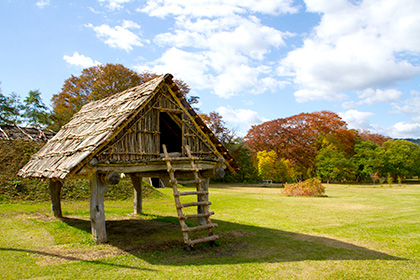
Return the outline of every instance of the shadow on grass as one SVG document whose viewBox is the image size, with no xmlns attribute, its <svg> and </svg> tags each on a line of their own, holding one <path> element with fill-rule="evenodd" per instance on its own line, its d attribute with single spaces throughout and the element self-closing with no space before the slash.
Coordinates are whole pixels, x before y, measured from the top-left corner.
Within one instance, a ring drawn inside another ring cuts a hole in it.
<svg viewBox="0 0 420 280">
<path fill-rule="evenodd" d="M 106 225 L 109 244 L 152 264 L 165 265 L 184 265 L 231 264 L 257 262 L 261 263 L 292 262 L 314 260 L 406 260 L 397 257 L 344 242 L 328 238 L 233 223 L 217 220 L 211 220 L 219 225 L 214 232 L 221 237 L 217 242 L 217 247 L 211 247 L 205 243 L 195 245 L 193 252 L 186 252 L 183 248 L 182 236 L 177 217 L 149 217 L 145 215 L 134 219 L 116 220 L 107 220 Z M 73 218 L 63 218 L 64 222 L 71 226 L 90 232 L 90 221 Z"/>
<path fill-rule="evenodd" d="M 24 249 L 10 248 L 6 248 L 0 247 L 0 251 L 19 252 L 34 254 L 42 256 L 52 257 L 69 261 L 80 261 L 92 264 L 103 265 L 115 267 L 125 268 L 132 269 L 141 270 L 152 271 L 156 271 L 156 270 L 125 265 L 117 264 L 112 263 L 99 260 L 87 260 L 80 258 L 69 256 L 65 256 L 57 254 L 34 250 Z"/>
</svg>

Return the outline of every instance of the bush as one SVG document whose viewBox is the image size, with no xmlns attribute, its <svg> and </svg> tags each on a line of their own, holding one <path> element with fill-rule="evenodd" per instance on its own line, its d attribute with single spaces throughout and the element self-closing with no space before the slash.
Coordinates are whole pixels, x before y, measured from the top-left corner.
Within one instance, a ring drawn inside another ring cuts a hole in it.
<svg viewBox="0 0 420 280">
<path fill-rule="evenodd" d="M 283 193 L 287 195 L 298 196 L 323 196 L 325 193 L 325 188 L 322 184 L 321 181 L 316 178 L 312 178 L 301 182 L 290 184 L 286 183 L 284 189 L 283 188 Z"/>
<path fill-rule="evenodd" d="M 31 156 L 41 148 L 44 143 L 31 141 L 19 140 L 0 140 L 0 203 L 10 202 L 23 200 L 28 201 L 48 201 L 50 197 L 49 181 L 30 178 L 21 178 L 16 175 L 19 170 L 28 162 Z M 83 179 L 77 180 L 66 180 L 61 191 L 61 198 L 65 200 L 88 200 L 90 197 L 90 181 Z M 130 178 L 124 178 L 116 185 L 110 186 L 105 194 L 105 199 L 116 200 L 130 199 L 133 195 L 133 187 Z M 143 197 L 158 196 L 162 194 L 143 181 Z"/>
</svg>

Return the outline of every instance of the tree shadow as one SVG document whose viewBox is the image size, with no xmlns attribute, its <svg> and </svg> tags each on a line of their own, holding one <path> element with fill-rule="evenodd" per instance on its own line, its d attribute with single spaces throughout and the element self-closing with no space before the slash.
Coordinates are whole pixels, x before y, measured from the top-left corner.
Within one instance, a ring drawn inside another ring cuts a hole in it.
<svg viewBox="0 0 420 280">
<path fill-rule="evenodd" d="M 165 265 L 179 265 L 232 264 L 258 262 L 262 263 L 291 262 L 314 260 L 395 260 L 400 261 L 405 259 L 383 253 L 341 241 L 329 238 L 284 231 L 217 220 L 211 220 L 220 226 L 215 229 L 215 233 L 220 236 L 216 247 L 210 247 L 208 243 L 197 244 L 192 252 L 185 252 L 178 219 L 174 217 L 166 217 L 152 216 L 152 219 L 140 216 L 135 218 L 119 220 L 107 220 L 106 225 L 109 244 L 152 264 Z M 62 218 L 64 222 L 70 226 L 90 232 L 90 221 L 76 218 Z"/>
<path fill-rule="evenodd" d="M 155 271 L 157 270 L 126 265 L 116 264 L 99 260 L 86 260 L 84 259 L 71 256 L 65 256 L 58 254 L 45 252 L 37 250 L 24 249 L 12 248 L 8 248 L 0 247 L 0 251 L 20 252 L 34 254 L 42 256 L 51 257 L 52 257 L 68 261 L 80 261 L 92 264 L 111 266 L 116 267 L 132 269 L 150 271 Z"/>
</svg>

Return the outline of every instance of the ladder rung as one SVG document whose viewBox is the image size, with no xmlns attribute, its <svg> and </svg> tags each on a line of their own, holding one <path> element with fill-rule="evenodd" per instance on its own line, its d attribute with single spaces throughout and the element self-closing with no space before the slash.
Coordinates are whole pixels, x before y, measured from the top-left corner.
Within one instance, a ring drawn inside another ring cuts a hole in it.
<svg viewBox="0 0 420 280">
<path fill-rule="evenodd" d="M 210 236 L 198 239 L 193 240 L 189 240 L 187 245 L 193 246 L 192 245 L 205 242 L 214 241 L 220 238 L 219 237 L 218 235 L 213 235 L 211 236 Z"/>
<path fill-rule="evenodd" d="M 210 193 L 207 191 L 191 191 L 189 192 L 180 192 L 179 194 L 180 196 L 191 195 L 206 195 Z"/>
<path fill-rule="evenodd" d="M 201 179 L 198 180 L 194 180 L 184 181 L 177 181 L 178 184 L 188 184 L 197 183 L 201 183 L 205 181 Z"/>
<path fill-rule="evenodd" d="M 174 192 L 174 194 L 172 194 L 176 197 L 190 195 L 206 195 L 210 193 L 207 191 L 191 191 L 189 192 Z"/>
<path fill-rule="evenodd" d="M 182 219 L 198 218 L 203 217 L 208 217 L 215 214 L 214 213 L 213 211 L 208 213 L 197 214 L 185 215 L 178 218 Z"/>
<path fill-rule="evenodd" d="M 197 231 L 200 230 L 207 229 L 211 228 L 216 227 L 219 225 L 215 223 L 211 223 L 209 224 L 193 227 L 191 227 L 183 228 L 182 231 L 185 232 Z"/>
<path fill-rule="evenodd" d="M 211 205 L 211 202 L 209 201 L 201 201 L 199 202 L 194 202 L 182 204 L 179 205 L 178 208 L 181 208 L 195 206 L 202 206 L 202 205 L 206 206 Z"/>
</svg>

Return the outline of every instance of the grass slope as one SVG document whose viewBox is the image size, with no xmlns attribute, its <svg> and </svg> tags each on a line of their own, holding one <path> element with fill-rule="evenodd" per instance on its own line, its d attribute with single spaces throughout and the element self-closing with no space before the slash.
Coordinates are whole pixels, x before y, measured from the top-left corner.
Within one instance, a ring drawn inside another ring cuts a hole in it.
<svg viewBox="0 0 420 280">
<path fill-rule="evenodd" d="M 173 200 L 168 189 L 162 190 L 166 195 L 162 197 L 148 198 L 144 203 L 144 215 L 132 216 L 132 203 L 128 201 L 107 201 L 105 206 L 109 244 L 95 245 L 91 238 L 88 207 L 88 201 L 63 203 L 65 219 L 58 220 L 51 217 L 50 205 L 46 203 L 26 204 L 0 204 L 0 275 L 5 279 L 39 278 L 44 279 L 188 279 L 420 279 L 420 185 L 408 185 L 387 187 L 327 185 L 327 198 L 286 197 L 282 195 L 280 189 L 251 187 L 236 185 L 223 185 L 211 187 L 211 209 L 216 212 L 213 221 L 220 225 L 215 231 L 222 237 L 218 242 L 218 247 L 212 248 L 205 244 L 198 244 L 193 252 L 184 252 Z"/>
</svg>

